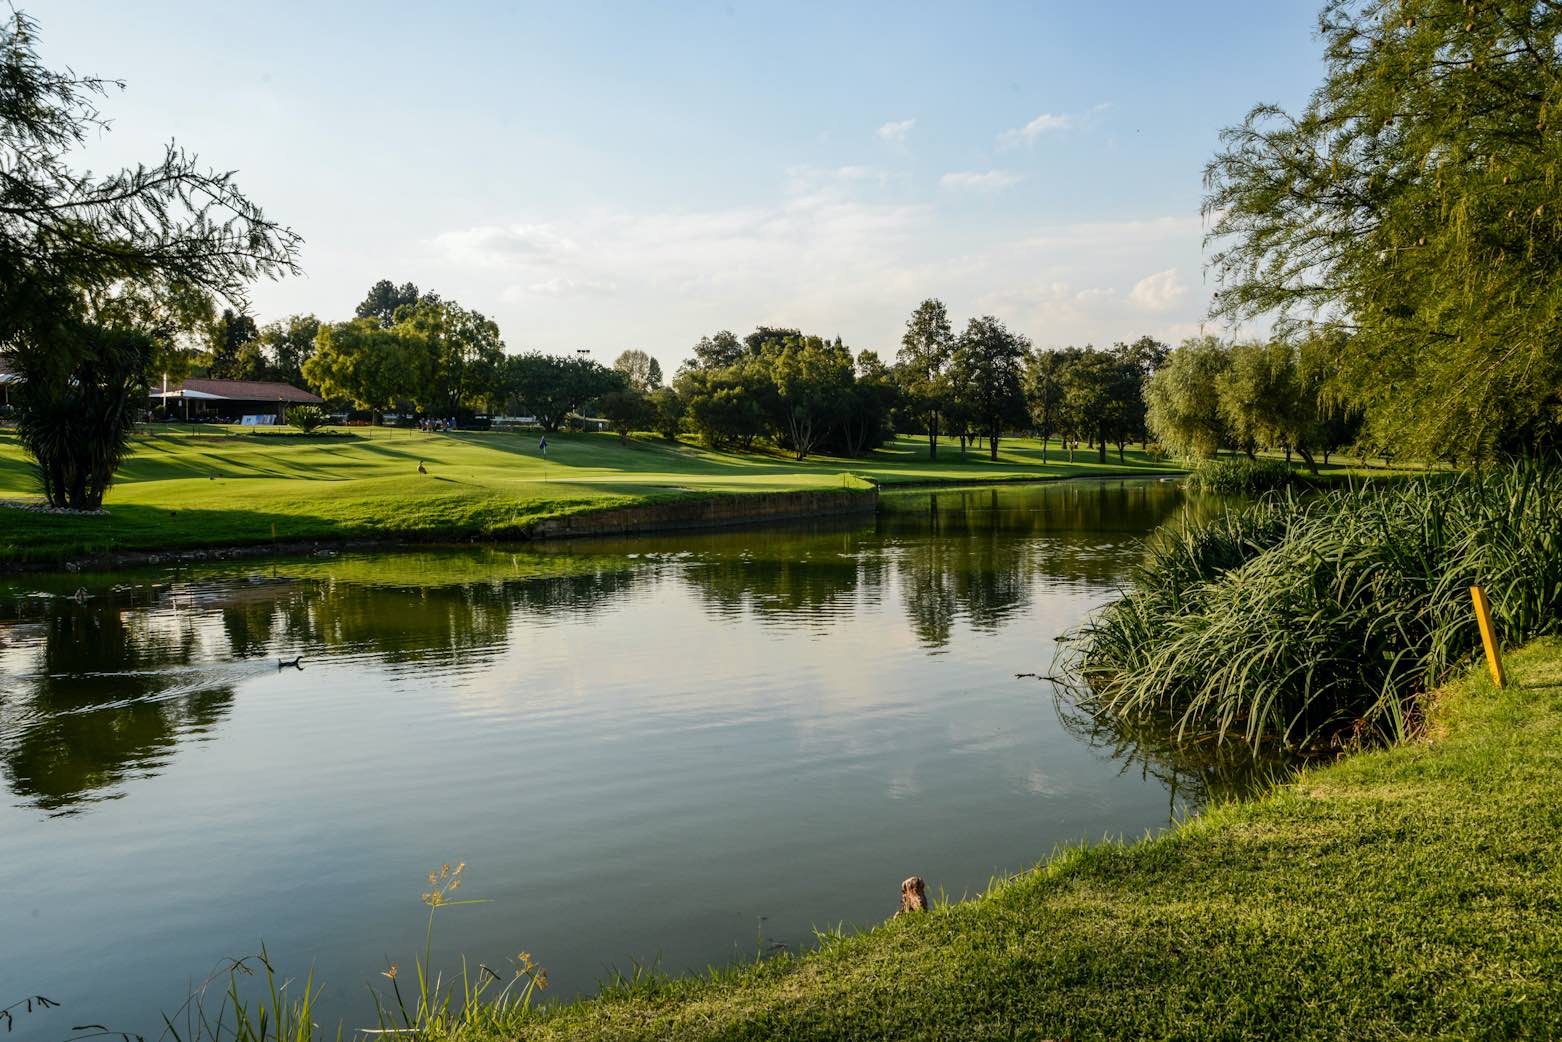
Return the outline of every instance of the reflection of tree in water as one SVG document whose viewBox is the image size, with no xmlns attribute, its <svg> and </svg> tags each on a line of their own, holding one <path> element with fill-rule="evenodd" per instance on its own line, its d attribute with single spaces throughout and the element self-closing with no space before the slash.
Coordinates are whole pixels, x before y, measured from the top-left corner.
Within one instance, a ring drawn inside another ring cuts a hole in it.
<svg viewBox="0 0 1562 1042">
<path fill-rule="evenodd" d="M 68 812 L 133 777 L 158 773 L 181 738 L 208 733 L 230 709 L 236 683 L 256 670 L 232 661 L 298 654 L 302 650 L 368 652 L 391 664 L 460 655 L 463 662 L 481 663 L 499 655 L 517 610 L 548 616 L 573 615 L 599 608 L 635 580 L 633 568 L 617 566 L 579 574 L 459 585 L 410 588 L 308 580 L 186 582 L 104 594 L 82 602 L 56 597 L 0 612 L 0 622 L 18 623 L 14 633 L 39 651 L 24 677 L 0 690 L 0 764 L 14 794 L 50 812 Z"/>
<path fill-rule="evenodd" d="M 805 557 L 795 560 L 753 557 L 706 559 L 683 568 L 683 577 L 719 615 L 736 614 L 746 608 L 759 617 L 798 617 L 803 619 L 835 616 L 851 599 L 860 579 L 858 562 L 832 555 L 823 557 Z"/>
<path fill-rule="evenodd" d="M 1175 488 L 1154 483 L 1076 484 L 1018 490 L 997 488 L 884 497 L 889 505 L 881 515 L 880 536 L 900 546 L 896 561 L 914 632 L 925 646 L 942 647 L 948 643 L 955 618 L 965 617 L 975 630 L 994 631 L 1017 610 L 1027 605 L 1038 580 L 1105 586 L 1122 579 L 1138 556 L 1137 542 L 1123 537 L 1148 532 L 1178 508 L 1179 496 Z"/>
<path fill-rule="evenodd" d="M 0 759 L 15 794 L 50 812 L 65 812 L 129 777 L 156 772 L 181 737 L 208 732 L 226 713 L 234 696 L 230 684 L 206 682 L 176 669 L 190 666 L 199 646 L 192 620 L 167 613 L 130 612 L 110 603 L 55 600 L 46 603 L 41 621 L 44 630 L 39 674 L 0 693 Z"/>
<path fill-rule="evenodd" d="M 747 609 L 760 619 L 833 620 L 851 608 L 861 587 L 878 590 L 883 581 L 882 564 L 859 559 L 860 538 L 852 533 L 754 532 L 747 543 L 705 544 L 705 552 L 681 568 L 682 579 L 719 615 L 735 615 Z"/>
</svg>

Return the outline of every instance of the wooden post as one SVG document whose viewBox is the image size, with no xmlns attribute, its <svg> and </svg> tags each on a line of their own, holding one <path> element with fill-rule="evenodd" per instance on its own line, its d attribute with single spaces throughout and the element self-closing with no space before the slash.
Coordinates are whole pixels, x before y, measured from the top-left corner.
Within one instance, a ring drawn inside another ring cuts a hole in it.
<svg viewBox="0 0 1562 1042">
<path fill-rule="evenodd" d="M 1479 586 L 1472 586 L 1470 590 L 1482 638 L 1486 658 L 1495 685 L 1499 690 L 1505 687 L 1505 674 L 1502 663 L 1500 649 L 1492 619 L 1488 600 L 1483 589 Z"/>
</svg>

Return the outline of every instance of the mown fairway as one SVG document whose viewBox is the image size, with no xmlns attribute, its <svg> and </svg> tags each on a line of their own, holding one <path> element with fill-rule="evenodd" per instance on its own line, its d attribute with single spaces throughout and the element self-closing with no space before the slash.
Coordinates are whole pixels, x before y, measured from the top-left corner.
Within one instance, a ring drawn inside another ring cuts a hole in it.
<svg viewBox="0 0 1562 1042">
<path fill-rule="evenodd" d="M 11 510 L 0 511 L 0 561 L 48 560 L 95 552 L 249 544 L 273 540 L 362 537 L 502 538 L 548 516 L 677 496 L 837 487 L 863 477 L 886 484 L 929 481 L 981 481 L 1173 470 L 1176 464 L 1157 463 L 1130 449 L 1122 463 L 1113 451 L 1103 466 L 1093 452 L 1079 451 L 1073 464 L 1054 443 L 1043 465 L 1040 442 L 1024 439 L 1002 442 L 997 463 L 973 448 L 961 463 L 957 445 L 940 447 L 940 460 L 930 462 L 922 439 L 903 438 L 863 459 L 810 458 L 802 463 L 766 454 L 721 452 L 641 438 L 624 445 L 612 434 L 551 435 L 545 464 L 534 434 L 463 433 L 429 434 L 407 430 L 371 430 L 307 437 L 283 433 L 238 433 L 215 427 L 194 435 L 181 428 L 139 436 L 106 501 L 107 517 L 66 517 Z M 0 498 L 37 499 L 33 474 L 13 432 L 0 432 Z M 420 460 L 430 473 L 417 474 Z"/>
</svg>

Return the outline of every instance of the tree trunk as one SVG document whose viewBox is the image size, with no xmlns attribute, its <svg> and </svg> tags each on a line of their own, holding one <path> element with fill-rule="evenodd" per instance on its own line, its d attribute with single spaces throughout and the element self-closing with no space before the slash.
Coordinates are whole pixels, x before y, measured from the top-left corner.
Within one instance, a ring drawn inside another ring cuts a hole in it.
<svg viewBox="0 0 1562 1042">
<path fill-rule="evenodd" d="M 989 435 L 990 460 L 996 462 L 998 457 L 999 433 L 995 430 Z"/>
<path fill-rule="evenodd" d="M 1318 466 L 1311 453 L 1304 447 L 1297 445 L 1297 452 L 1304 461 L 1313 477 L 1319 477 L 1319 472 Z"/>
<path fill-rule="evenodd" d="M 936 456 L 938 437 L 938 416 L 935 411 L 929 415 L 928 431 L 929 429 L 929 460 L 936 460 Z"/>
</svg>

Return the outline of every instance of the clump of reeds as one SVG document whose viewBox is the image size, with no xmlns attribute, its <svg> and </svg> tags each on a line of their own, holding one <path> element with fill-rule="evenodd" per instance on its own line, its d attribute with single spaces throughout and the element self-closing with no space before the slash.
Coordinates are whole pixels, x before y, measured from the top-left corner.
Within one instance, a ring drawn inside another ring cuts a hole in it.
<svg viewBox="0 0 1562 1042">
<path fill-rule="evenodd" d="M 1243 456 L 1223 456 L 1199 462 L 1189 476 L 1189 485 L 1200 491 L 1225 494 L 1256 494 L 1288 488 L 1296 479 L 1296 473 L 1288 463 L 1277 459 L 1253 459 Z"/>
<path fill-rule="evenodd" d="M 1081 653 L 1071 661 L 1086 708 L 1135 720 L 1159 722 L 1180 739 L 1239 739 L 1254 746 L 1309 753 L 1345 744 L 1402 739 L 1419 719 L 1419 698 L 1478 652 L 1479 637 L 1467 587 L 1485 586 L 1504 640 L 1516 643 L 1562 629 L 1562 466 L 1524 461 L 1472 477 L 1416 479 L 1385 488 L 1352 489 L 1305 497 L 1286 492 L 1203 522 L 1186 521 L 1154 537 L 1126 595 L 1091 619 L 1072 640 Z"/>
</svg>

